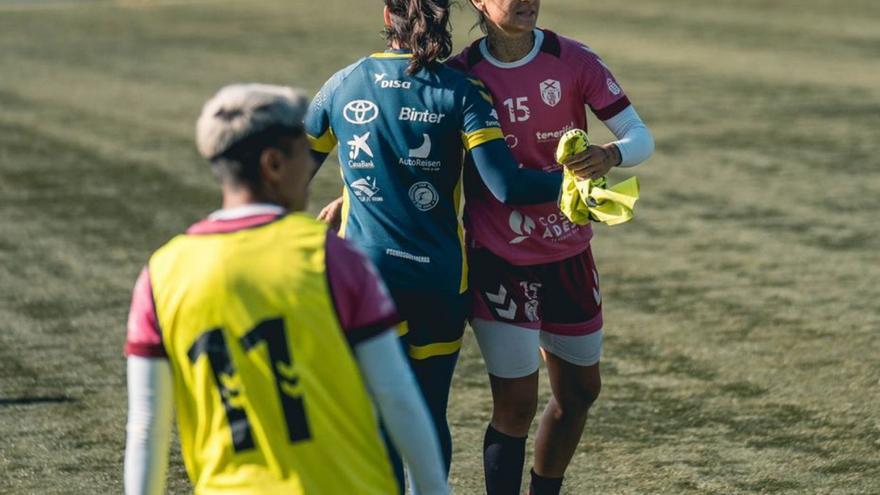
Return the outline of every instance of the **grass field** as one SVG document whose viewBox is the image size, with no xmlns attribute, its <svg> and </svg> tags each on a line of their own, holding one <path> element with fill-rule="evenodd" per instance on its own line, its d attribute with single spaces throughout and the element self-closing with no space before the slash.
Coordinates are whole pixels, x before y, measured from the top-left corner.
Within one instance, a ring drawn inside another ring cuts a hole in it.
<svg viewBox="0 0 880 495">
<path fill-rule="evenodd" d="M 545 0 L 541 25 L 587 42 L 607 60 L 657 137 L 656 157 L 638 169 L 643 197 L 635 222 L 618 228 L 598 227 L 594 245 L 603 279 L 606 318 L 605 387 L 568 475 L 567 494 L 771 493 L 880 494 L 880 27 L 880 3 L 875 0 Z M 128 300 L 136 274 L 154 248 L 218 205 L 217 187 L 193 148 L 193 124 L 203 101 L 225 82 L 255 80 L 316 88 L 334 71 L 367 52 L 381 50 L 379 1 L 0 1 L 0 494 L 120 493 L 126 407 L 122 347 Z M 482 492 L 481 441 L 490 406 L 487 382 L 475 342 L 468 337 L 456 378 L 450 415 L 457 446 L 451 478 L 458 494 Z M 312 206 L 314 212 L 339 189 L 335 162 L 327 163 L 315 185 Z M 457 48 L 476 36 L 468 10 L 456 16 Z M 186 493 L 189 484 L 177 457 L 170 472 L 172 493 Z"/>
</svg>

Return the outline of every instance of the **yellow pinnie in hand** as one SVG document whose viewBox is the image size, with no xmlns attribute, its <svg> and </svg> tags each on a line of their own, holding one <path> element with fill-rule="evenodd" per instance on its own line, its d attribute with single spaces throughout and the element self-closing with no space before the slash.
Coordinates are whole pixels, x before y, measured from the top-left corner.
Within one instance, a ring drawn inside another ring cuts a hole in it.
<svg viewBox="0 0 880 495">
<path fill-rule="evenodd" d="M 570 169 L 566 168 L 559 203 L 560 210 L 572 222 L 581 225 L 594 221 L 615 225 L 627 222 L 633 218 L 633 208 L 639 197 L 639 185 L 637 177 L 633 177 L 607 189 L 607 178 L 603 176 L 597 179 L 583 180 L 577 177 Z M 565 133 L 559 141 L 556 152 L 556 161 L 561 164 L 568 163 L 574 156 L 587 150 L 589 142 L 586 132 L 580 129 L 574 129 Z"/>
</svg>

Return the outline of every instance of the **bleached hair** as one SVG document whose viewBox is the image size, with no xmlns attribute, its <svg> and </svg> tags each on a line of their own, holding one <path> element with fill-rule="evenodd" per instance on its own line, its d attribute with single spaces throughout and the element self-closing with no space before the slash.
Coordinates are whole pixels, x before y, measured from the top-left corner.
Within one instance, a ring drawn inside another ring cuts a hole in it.
<svg viewBox="0 0 880 495">
<path fill-rule="evenodd" d="M 308 98 L 303 90 L 285 86 L 251 83 L 228 85 L 219 90 L 204 106 L 196 126 L 196 140 L 199 153 L 206 159 L 213 160 L 221 155 L 238 143 L 267 129 L 280 126 L 301 129 L 308 106 Z"/>
</svg>

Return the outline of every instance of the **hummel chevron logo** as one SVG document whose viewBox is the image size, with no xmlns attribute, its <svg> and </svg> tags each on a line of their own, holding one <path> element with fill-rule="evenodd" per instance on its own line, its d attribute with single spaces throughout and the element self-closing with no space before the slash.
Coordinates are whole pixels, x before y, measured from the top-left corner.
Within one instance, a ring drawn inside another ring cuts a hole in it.
<svg viewBox="0 0 880 495">
<path fill-rule="evenodd" d="M 512 298 L 509 299 L 509 303 L 505 304 L 508 300 L 508 293 L 506 289 L 502 284 L 499 287 L 498 293 L 494 294 L 490 292 L 485 292 L 485 295 L 490 302 L 497 306 L 492 308 L 495 313 L 501 318 L 509 320 L 513 320 L 515 317 L 517 309 L 517 305 Z"/>
<path fill-rule="evenodd" d="M 504 304 L 507 298 L 507 292 L 506 288 L 502 285 L 500 285 L 499 290 L 497 294 L 493 294 L 490 292 L 486 292 L 487 298 L 492 302 L 496 304 Z"/>
</svg>

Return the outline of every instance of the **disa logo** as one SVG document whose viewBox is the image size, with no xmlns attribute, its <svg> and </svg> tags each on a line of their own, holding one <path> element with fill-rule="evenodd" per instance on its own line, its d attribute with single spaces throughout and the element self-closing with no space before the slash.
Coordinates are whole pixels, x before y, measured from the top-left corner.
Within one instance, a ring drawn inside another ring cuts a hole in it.
<svg viewBox="0 0 880 495">
<path fill-rule="evenodd" d="M 395 80 L 391 80 L 385 79 L 386 75 L 385 72 L 381 74 L 374 74 L 375 83 L 382 89 L 411 89 L 412 85 L 411 81 Z"/>
</svg>

